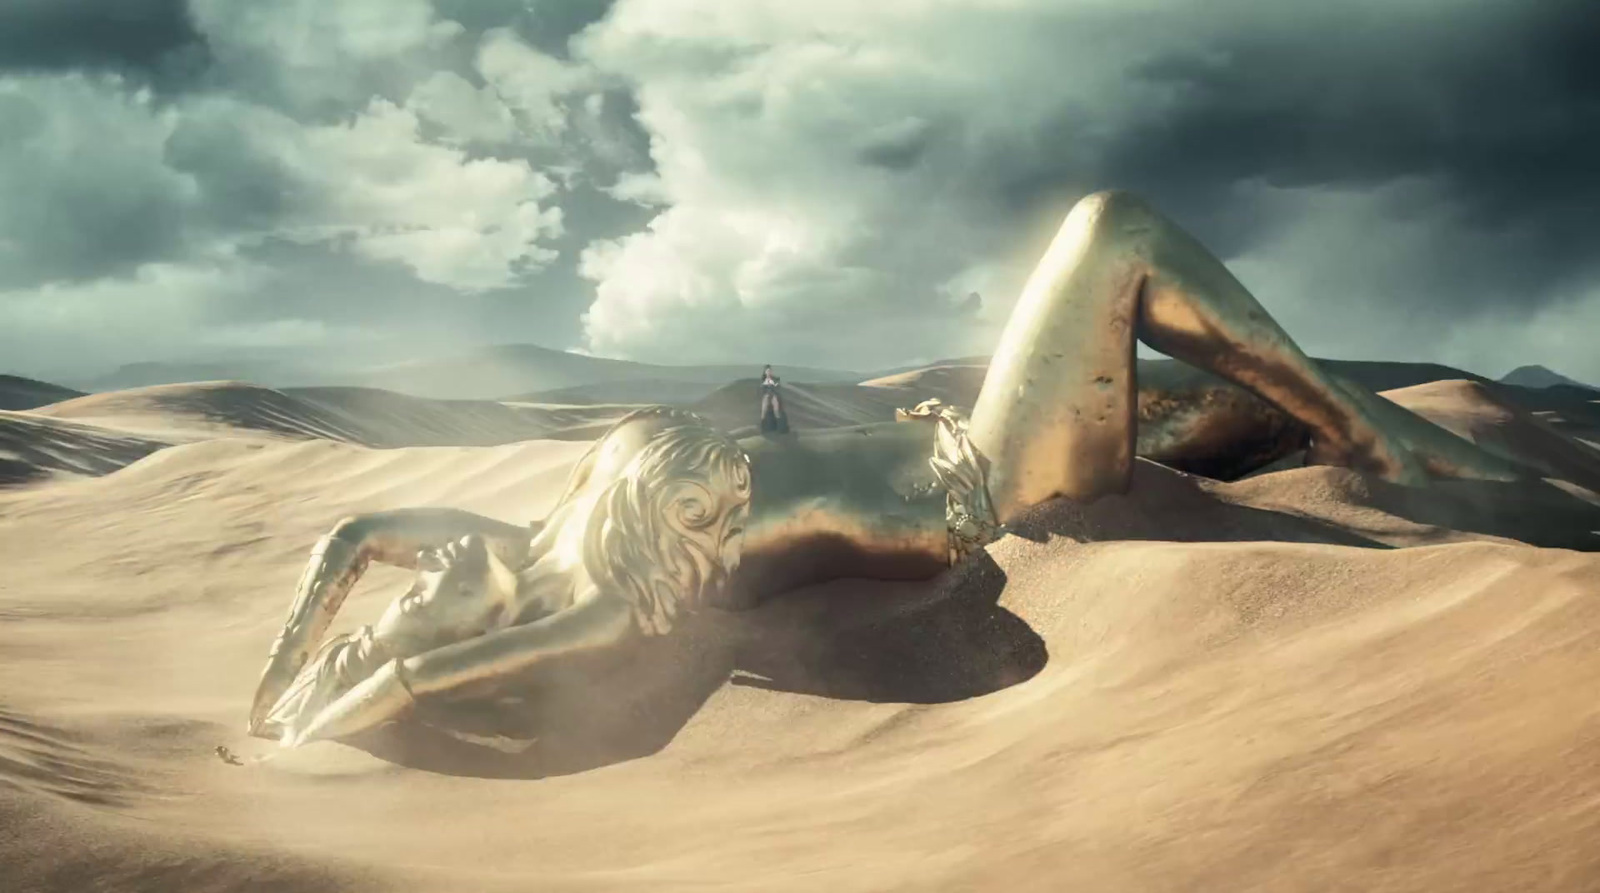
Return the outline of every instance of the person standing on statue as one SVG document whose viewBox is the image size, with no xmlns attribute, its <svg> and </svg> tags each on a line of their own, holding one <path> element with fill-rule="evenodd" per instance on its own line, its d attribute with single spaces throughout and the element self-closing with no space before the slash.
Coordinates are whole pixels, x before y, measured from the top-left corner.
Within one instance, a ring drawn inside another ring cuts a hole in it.
<svg viewBox="0 0 1600 893">
<path fill-rule="evenodd" d="M 780 394 L 780 379 L 775 374 L 771 365 L 766 365 L 761 382 L 760 429 L 762 433 L 788 433 L 789 429 Z"/>
</svg>

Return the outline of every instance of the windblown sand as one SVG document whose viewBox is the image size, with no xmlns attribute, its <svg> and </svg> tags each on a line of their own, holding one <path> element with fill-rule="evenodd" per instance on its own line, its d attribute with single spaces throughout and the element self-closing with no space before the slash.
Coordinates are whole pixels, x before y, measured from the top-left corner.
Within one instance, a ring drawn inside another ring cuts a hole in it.
<svg viewBox="0 0 1600 893">
<path fill-rule="evenodd" d="M 376 450 L 360 444 L 378 420 L 296 415 L 278 404 L 181 390 L 165 395 L 224 407 L 201 427 L 183 410 L 93 396 L 73 409 L 6 415 L 19 444 L 53 436 L 68 454 L 25 483 L 0 492 L 0 883 L 4 891 L 420 890 L 481 891 L 1587 890 L 1600 886 L 1600 556 L 1595 494 L 1576 484 L 1450 485 L 1418 493 L 1337 469 L 1301 468 L 1219 485 L 1141 463 L 1133 493 L 1086 506 L 1050 505 L 979 561 L 931 584 L 841 583 L 719 618 L 626 667 L 571 667 L 540 693 L 547 737 L 524 753 L 454 742 L 413 729 L 286 752 L 242 734 L 245 709 L 312 542 L 343 514 L 406 505 L 452 505 L 519 522 L 542 516 L 584 444 L 579 440 Z M 401 571 L 376 569 L 345 605 L 340 629 L 371 620 L 408 581 Z M 1467 434 L 1499 431 L 1475 394 L 1436 387 L 1427 398 Z M 1555 462 L 1599 460 L 1562 438 Z M 245 765 L 223 763 L 216 746 L 227 746 Z"/>
</svg>

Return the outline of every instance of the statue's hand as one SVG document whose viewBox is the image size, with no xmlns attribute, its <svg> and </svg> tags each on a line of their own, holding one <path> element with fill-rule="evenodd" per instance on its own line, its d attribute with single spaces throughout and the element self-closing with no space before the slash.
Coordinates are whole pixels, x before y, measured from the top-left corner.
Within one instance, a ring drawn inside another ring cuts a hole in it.
<svg viewBox="0 0 1600 893">
<path fill-rule="evenodd" d="M 593 653 L 626 646 L 639 635 L 628 604 L 619 599 L 600 596 L 526 625 L 506 628 L 385 664 L 284 737 L 283 744 L 292 747 L 318 740 L 349 736 L 407 716 L 418 698 L 453 698 L 513 679 L 552 660 L 587 652 Z"/>
<path fill-rule="evenodd" d="M 526 528 L 455 509 L 419 507 L 345 517 L 318 543 L 300 580 L 289 615 L 271 650 L 252 704 L 248 727 L 251 734 L 267 735 L 266 718 L 322 642 L 347 593 L 371 560 L 404 567 L 429 566 L 431 545 L 457 541 L 466 536 L 482 538 L 484 546 L 506 568 L 522 568 L 527 558 L 531 537 L 543 528 L 542 523 Z"/>
<path fill-rule="evenodd" d="M 313 741 L 348 736 L 404 717 L 414 707 L 415 701 L 403 676 L 401 661 L 390 661 L 315 715 L 299 730 L 286 735 L 282 743 L 286 747 L 296 747 Z"/>
</svg>

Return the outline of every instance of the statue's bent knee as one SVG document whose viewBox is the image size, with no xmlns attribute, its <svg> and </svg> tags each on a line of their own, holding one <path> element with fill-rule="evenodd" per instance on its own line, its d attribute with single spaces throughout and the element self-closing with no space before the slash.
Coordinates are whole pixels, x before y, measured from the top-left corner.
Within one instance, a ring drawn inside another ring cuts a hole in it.
<svg viewBox="0 0 1600 893">
<path fill-rule="evenodd" d="M 1166 225 L 1165 218 L 1137 194 L 1122 190 L 1105 190 L 1088 195 L 1078 201 L 1068 215 L 1066 226 L 1075 224 L 1084 228 L 1091 241 L 1103 250 L 1119 248 L 1139 251 L 1148 244 L 1147 239 Z"/>
<path fill-rule="evenodd" d="M 348 515 L 338 520 L 324 537 L 325 540 L 336 540 L 353 545 L 360 545 L 372 532 L 372 524 L 369 518 L 359 515 Z"/>
</svg>

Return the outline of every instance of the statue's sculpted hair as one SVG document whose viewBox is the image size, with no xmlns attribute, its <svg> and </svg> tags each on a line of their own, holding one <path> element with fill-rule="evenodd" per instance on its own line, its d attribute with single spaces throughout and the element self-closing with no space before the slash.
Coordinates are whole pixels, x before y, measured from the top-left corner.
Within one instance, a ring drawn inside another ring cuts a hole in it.
<svg viewBox="0 0 1600 893">
<path fill-rule="evenodd" d="M 657 432 L 600 495 L 589 519 L 584 540 L 584 564 L 596 584 L 622 597 L 632 606 L 637 627 L 647 634 L 665 634 L 682 612 L 695 610 L 725 585 L 734 568 L 725 566 L 722 536 L 735 521 L 729 516 L 747 511 L 752 492 L 749 459 L 731 438 L 683 410 L 663 412 L 671 426 Z"/>
</svg>

